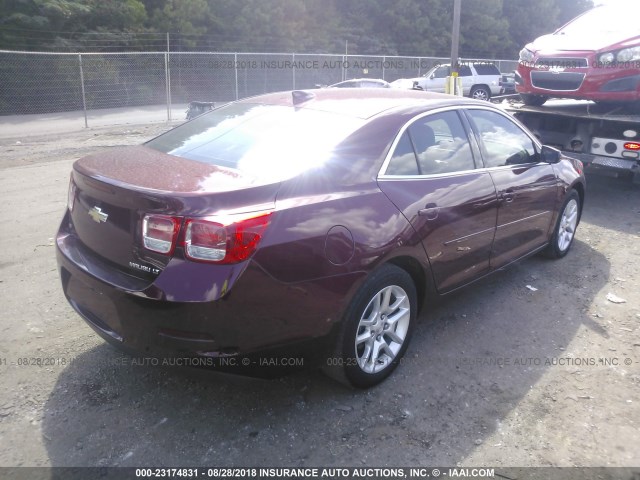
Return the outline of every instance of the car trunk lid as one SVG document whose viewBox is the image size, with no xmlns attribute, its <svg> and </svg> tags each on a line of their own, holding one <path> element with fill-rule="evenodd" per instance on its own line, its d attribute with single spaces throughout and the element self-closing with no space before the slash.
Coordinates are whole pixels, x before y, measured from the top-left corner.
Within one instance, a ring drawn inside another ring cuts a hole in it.
<svg viewBox="0 0 640 480">
<path fill-rule="evenodd" d="M 166 266 L 171 257 L 144 249 L 142 239 L 142 225 L 145 214 L 157 214 L 179 217 L 181 224 L 185 217 L 198 217 L 222 211 L 255 211 L 273 208 L 279 183 L 261 184 L 254 178 L 234 170 L 169 155 L 143 146 L 116 149 L 83 158 L 75 163 L 72 177 L 76 191 L 71 217 L 75 233 L 86 249 L 126 273 L 145 278 L 156 275 Z"/>
</svg>

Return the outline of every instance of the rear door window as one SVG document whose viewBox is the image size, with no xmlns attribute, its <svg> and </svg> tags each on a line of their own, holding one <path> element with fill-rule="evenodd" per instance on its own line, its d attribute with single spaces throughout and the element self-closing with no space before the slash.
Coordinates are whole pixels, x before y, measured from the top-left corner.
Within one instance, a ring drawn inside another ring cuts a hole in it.
<svg viewBox="0 0 640 480">
<path fill-rule="evenodd" d="M 500 75 L 499 69 L 494 64 L 482 63 L 474 64 L 474 67 L 478 75 Z"/>
<path fill-rule="evenodd" d="M 466 132 L 456 111 L 447 111 L 426 116 L 415 121 L 407 128 L 398 142 L 386 171 L 385 175 L 427 175 L 451 173 L 475 169 L 474 160 Z"/>
<path fill-rule="evenodd" d="M 398 142 L 386 171 L 386 175 L 403 176 L 407 175 L 412 176 L 419 175 L 418 163 L 408 131 L 405 131 Z"/>
<path fill-rule="evenodd" d="M 462 77 L 468 77 L 472 76 L 472 73 L 470 67 L 466 65 L 462 65 L 459 69 L 459 76 Z"/>
<path fill-rule="evenodd" d="M 418 120 L 411 125 L 408 130 L 416 152 L 420 171 L 422 175 L 449 173 L 475 169 L 474 160 L 468 138 L 456 111 L 448 111 L 430 115 Z"/>
</svg>

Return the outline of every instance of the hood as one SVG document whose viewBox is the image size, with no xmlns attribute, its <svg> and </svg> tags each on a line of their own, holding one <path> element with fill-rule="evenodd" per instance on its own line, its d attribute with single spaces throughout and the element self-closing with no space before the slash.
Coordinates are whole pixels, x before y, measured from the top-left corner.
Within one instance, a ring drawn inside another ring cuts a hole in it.
<svg viewBox="0 0 640 480">
<path fill-rule="evenodd" d="M 528 49 L 539 53 L 546 54 L 570 51 L 599 51 L 611 48 L 623 48 L 626 46 L 636 45 L 640 43 L 640 36 L 629 37 L 628 33 L 623 33 L 612 31 L 605 32 L 586 32 L 585 34 L 573 35 L 558 33 L 545 35 L 538 38 L 531 44 L 527 46 Z"/>
</svg>

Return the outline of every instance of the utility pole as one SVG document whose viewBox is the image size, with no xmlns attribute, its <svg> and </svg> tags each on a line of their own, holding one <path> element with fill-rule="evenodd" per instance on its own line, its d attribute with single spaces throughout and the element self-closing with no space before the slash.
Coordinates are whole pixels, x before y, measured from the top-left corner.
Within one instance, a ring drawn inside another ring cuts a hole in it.
<svg viewBox="0 0 640 480">
<path fill-rule="evenodd" d="M 342 81 L 348 80 L 347 79 L 347 74 L 345 65 L 347 65 L 348 59 L 348 40 L 349 39 L 345 40 L 345 54 L 343 63 L 342 76 Z"/>
<path fill-rule="evenodd" d="M 451 73 L 453 88 L 450 93 L 457 94 L 459 65 L 458 66 L 459 46 L 460 23 L 461 7 L 461 0 L 454 0 L 452 36 L 451 47 Z"/>
<path fill-rule="evenodd" d="M 166 91 L 167 113 L 167 121 L 171 121 L 171 108 L 172 110 L 171 101 L 171 85 L 170 62 L 170 35 L 168 31 L 166 34 L 167 51 L 165 55 L 165 73 Z"/>
</svg>

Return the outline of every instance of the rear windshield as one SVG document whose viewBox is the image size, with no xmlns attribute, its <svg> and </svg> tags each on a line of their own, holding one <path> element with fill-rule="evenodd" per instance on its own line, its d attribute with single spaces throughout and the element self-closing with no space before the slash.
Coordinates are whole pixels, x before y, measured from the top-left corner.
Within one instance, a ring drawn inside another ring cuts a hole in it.
<svg viewBox="0 0 640 480">
<path fill-rule="evenodd" d="M 281 106 L 235 103 L 220 108 L 186 123 L 146 143 L 148 147 L 173 155 L 238 171 L 257 178 L 279 180 L 290 177 L 310 168 L 320 165 L 329 157 L 335 147 L 364 123 L 362 119 L 321 111 Z"/>
</svg>

